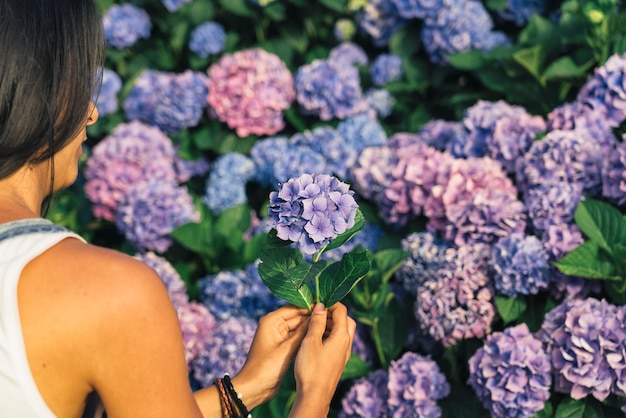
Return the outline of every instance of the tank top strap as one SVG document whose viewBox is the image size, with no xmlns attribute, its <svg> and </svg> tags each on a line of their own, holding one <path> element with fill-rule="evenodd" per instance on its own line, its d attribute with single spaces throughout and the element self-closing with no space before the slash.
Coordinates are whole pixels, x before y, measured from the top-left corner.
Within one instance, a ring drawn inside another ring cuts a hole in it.
<svg viewBox="0 0 626 418">
<path fill-rule="evenodd" d="M 15 237 L 21 235 L 36 233 L 46 233 L 69 232 L 65 227 L 56 224 L 46 219 L 40 218 L 32 218 L 27 219 L 22 219 L 6 223 L 0 225 L 0 241 Z"/>
</svg>

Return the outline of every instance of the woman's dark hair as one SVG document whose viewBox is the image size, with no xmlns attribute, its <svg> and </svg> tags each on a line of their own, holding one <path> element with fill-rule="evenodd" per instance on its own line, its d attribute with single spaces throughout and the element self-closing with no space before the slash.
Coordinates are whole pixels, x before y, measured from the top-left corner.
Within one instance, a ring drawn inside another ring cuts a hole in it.
<svg viewBox="0 0 626 418">
<path fill-rule="evenodd" d="M 47 160 L 60 150 L 85 126 L 90 101 L 99 84 L 101 68 L 104 62 L 104 43 L 101 17 L 93 0 L 0 0 L 0 179 L 7 178 L 26 163 L 38 163 Z"/>
</svg>

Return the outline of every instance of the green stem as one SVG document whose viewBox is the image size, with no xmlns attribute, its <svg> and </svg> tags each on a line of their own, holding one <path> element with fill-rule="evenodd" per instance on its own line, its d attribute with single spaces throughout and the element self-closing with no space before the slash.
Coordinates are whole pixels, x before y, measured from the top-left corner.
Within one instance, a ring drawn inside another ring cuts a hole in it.
<svg viewBox="0 0 626 418">
<path fill-rule="evenodd" d="M 372 325 L 372 335 L 374 342 L 380 361 L 381 365 L 385 368 L 389 367 L 388 366 L 386 358 L 384 351 L 382 347 L 382 343 L 380 339 L 379 330 L 379 319 L 378 317 L 373 320 Z"/>
</svg>

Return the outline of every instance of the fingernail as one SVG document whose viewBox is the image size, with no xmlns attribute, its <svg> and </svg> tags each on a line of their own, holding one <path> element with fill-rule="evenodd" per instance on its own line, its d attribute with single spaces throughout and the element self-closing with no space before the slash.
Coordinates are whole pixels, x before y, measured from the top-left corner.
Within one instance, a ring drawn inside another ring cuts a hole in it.
<svg viewBox="0 0 626 418">
<path fill-rule="evenodd" d="M 314 314 L 321 314 L 325 313 L 325 307 L 323 303 L 317 303 L 314 308 L 313 311 Z"/>
</svg>

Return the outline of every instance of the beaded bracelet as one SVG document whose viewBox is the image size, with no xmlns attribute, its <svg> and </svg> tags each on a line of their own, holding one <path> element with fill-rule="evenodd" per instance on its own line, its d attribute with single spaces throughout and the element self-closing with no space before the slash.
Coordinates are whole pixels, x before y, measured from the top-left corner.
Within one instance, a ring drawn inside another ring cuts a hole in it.
<svg viewBox="0 0 626 418">
<path fill-rule="evenodd" d="M 216 378 L 215 383 L 218 389 L 223 418 L 250 418 L 252 417 L 241 399 L 242 395 L 236 392 L 231 381 L 230 376 L 227 372 L 223 378 Z"/>
</svg>

